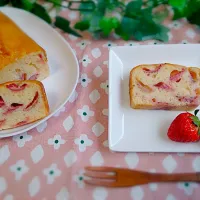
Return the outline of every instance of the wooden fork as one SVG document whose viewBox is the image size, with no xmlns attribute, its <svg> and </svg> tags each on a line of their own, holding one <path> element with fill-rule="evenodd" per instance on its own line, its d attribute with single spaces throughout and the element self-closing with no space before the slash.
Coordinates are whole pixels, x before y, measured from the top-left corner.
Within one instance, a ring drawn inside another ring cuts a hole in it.
<svg viewBox="0 0 200 200">
<path fill-rule="evenodd" d="M 86 172 L 84 173 L 85 179 L 84 177 L 84 182 L 88 184 L 101 186 L 114 187 L 126 187 L 140 185 L 151 183 L 160 182 L 200 182 L 200 172 L 198 173 L 176 173 L 178 174 L 150 173 L 146 172 L 127 169 L 123 168 L 105 167 L 85 167 Z"/>
</svg>

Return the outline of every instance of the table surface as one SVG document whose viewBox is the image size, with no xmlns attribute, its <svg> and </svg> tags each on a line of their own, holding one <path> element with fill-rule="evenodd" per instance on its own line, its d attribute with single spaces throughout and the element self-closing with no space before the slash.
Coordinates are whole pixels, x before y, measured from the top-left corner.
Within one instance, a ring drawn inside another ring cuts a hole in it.
<svg viewBox="0 0 200 200">
<path fill-rule="evenodd" d="M 83 175 L 85 165 L 102 166 L 116 166 L 155 172 L 173 173 L 180 172 L 189 172 L 200 171 L 200 158 L 199 154 L 189 154 L 177 153 L 173 154 L 161 153 L 121 153 L 111 152 L 108 147 L 108 56 L 108 50 L 110 46 L 153 44 L 158 45 L 162 42 L 152 41 L 139 42 L 133 41 L 122 41 L 115 36 L 109 40 L 94 40 L 87 36 L 83 38 L 79 38 L 61 33 L 75 51 L 80 65 L 80 79 L 75 91 L 69 102 L 60 111 L 47 121 L 30 131 L 16 136 L 0 140 L 0 199 L 7 200 L 37 199 L 46 200 L 52 199 L 61 200 L 78 200 L 82 199 L 107 200 L 115 199 L 138 200 L 187 200 L 185 199 L 199 200 L 200 192 L 200 186 L 193 183 L 151 184 L 142 186 L 120 189 L 112 189 L 100 187 L 94 187 L 83 184 Z M 179 21 L 166 21 L 167 26 L 171 28 L 169 43 L 175 44 L 178 43 L 199 43 L 200 39 L 200 32 L 196 26 L 188 24 L 184 19 Z M 78 13 L 71 11 L 63 11 L 61 14 L 71 20 L 76 20 Z"/>
</svg>

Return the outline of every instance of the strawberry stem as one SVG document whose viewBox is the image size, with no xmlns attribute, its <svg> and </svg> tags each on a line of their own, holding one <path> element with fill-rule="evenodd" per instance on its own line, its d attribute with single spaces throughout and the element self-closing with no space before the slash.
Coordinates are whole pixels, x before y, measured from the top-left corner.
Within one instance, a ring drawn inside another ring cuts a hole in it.
<svg viewBox="0 0 200 200">
<path fill-rule="evenodd" d="M 198 114 L 199 110 L 200 109 L 198 109 L 194 111 L 195 116 Z"/>
<path fill-rule="evenodd" d="M 200 136 L 200 121 L 198 117 L 196 116 L 199 111 L 199 109 L 198 109 L 194 111 L 194 116 L 191 117 L 192 120 L 195 126 L 196 125 L 198 128 L 198 133 Z"/>
</svg>

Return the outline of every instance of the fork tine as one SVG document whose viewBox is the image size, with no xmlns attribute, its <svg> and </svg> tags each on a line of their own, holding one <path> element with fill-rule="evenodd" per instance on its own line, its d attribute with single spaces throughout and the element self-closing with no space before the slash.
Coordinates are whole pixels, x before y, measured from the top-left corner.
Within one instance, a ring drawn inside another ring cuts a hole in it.
<svg viewBox="0 0 200 200">
<path fill-rule="evenodd" d="M 85 180 L 83 181 L 87 184 L 94 185 L 103 186 L 112 187 L 116 187 L 116 182 L 103 181 L 92 179 L 90 180 Z"/>
<path fill-rule="evenodd" d="M 110 175 L 106 174 L 94 173 L 96 174 L 89 173 L 85 172 L 87 173 L 84 173 L 84 177 L 85 176 L 92 178 L 107 179 L 115 179 L 118 177 L 115 175 Z"/>
<path fill-rule="evenodd" d="M 116 168 L 110 167 L 92 167 L 88 166 L 84 168 L 86 169 L 85 170 L 89 171 L 100 172 L 116 172 Z"/>
</svg>

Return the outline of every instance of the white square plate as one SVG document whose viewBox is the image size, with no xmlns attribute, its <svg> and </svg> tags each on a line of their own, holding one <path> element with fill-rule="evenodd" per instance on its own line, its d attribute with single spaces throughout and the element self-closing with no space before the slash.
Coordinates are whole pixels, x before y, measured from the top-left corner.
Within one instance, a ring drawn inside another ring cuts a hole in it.
<svg viewBox="0 0 200 200">
<path fill-rule="evenodd" d="M 168 63 L 180 64 L 186 66 L 200 66 L 200 45 L 196 44 L 179 44 L 177 45 L 143 45 L 131 47 L 114 47 L 110 49 L 109 56 L 109 148 L 114 151 L 129 152 L 200 152 L 200 143 L 179 143 L 171 141 L 167 136 L 167 131 L 172 121 L 181 111 L 145 110 L 135 110 L 130 107 L 129 96 L 129 74 L 131 69 L 139 64 Z"/>
</svg>

